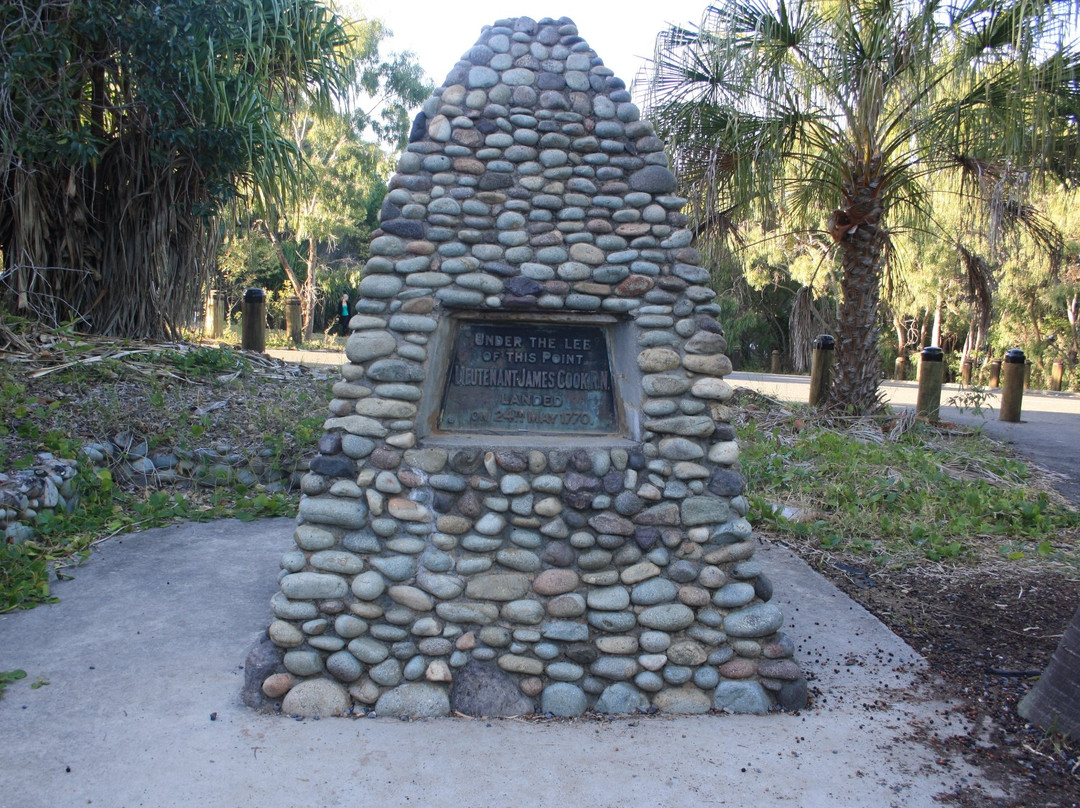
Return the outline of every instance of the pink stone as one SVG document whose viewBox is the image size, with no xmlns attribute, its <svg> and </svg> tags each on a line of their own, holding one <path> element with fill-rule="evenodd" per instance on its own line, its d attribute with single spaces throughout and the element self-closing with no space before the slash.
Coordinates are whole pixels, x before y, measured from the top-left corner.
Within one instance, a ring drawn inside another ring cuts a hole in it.
<svg viewBox="0 0 1080 808">
<path fill-rule="evenodd" d="M 802 678 L 802 673 L 797 664 L 788 659 L 778 659 L 776 660 L 764 660 L 758 664 L 758 670 L 761 676 L 783 680 L 792 681 Z"/>
<path fill-rule="evenodd" d="M 729 679 L 744 679 L 753 676 L 757 669 L 757 665 L 754 661 L 742 658 L 735 658 L 719 666 L 718 670 L 722 677 Z"/>
<path fill-rule="evenodd" d="M 288 673 L 276 673 L 268 677 L 264 682 L 262 686 L 263 693 L 268 697 L 274 699 L 284 696 L 293 686 L 295 681 L 293 676 Z"/>
<path fill-rule="evenodd" d="M 520 688 L 525 695 L 532 697 L 538 696 L 543 689 L 543 680 L 538 677 L 527 677 L 520 681 Z"/>
<path fill-rule="evenodd" d="M 569 569 L 548 569 L 537 575 L 533 582 L 533 590 L 539 594 L 547 596 L 560 595 L 572 591 L 578 587 L 580 580 L 576 572 Z"/>
<path fill-rule="evenodd" d="M 700 587 L 684 586 L 678 590 L 678 598 L 683 604 L 693 607 L 699 607 L 706 606 L 711 600 L 709 591 Z"/>
</svg>

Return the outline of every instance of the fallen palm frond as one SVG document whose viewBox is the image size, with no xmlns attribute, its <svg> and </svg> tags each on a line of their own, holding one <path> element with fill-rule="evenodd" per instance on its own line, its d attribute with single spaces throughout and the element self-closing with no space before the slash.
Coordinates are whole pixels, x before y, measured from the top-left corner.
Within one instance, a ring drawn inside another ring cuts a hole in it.
<svg viewBox="0 0 1080 808">
<path fill-rule="evenodd" d="M 19 333 L 0 322 L 0 360 L 21 365 L 29 378 L 36 379 L 67 370 L 99 364 L 120 362 L 135 372 L 185 382 L 192 382 L 205 376 L 206 369 L 217 359 L 226 357 L 223 349 L 187 342 L 150 342 L 126 340 L 83 334 L 65 334 L 37 328 Z M 219 381 L 235 380 L 242 370 L 277 379 L 286 379 L 306 374 L 325 375 L 306 366 L 289 363 L 262 353 L 229 350 L 229 363 L 242 365 L 220 376 Z M 161 362 L 162 356 L 169 356 L 171 361 Z"/>
</svg>

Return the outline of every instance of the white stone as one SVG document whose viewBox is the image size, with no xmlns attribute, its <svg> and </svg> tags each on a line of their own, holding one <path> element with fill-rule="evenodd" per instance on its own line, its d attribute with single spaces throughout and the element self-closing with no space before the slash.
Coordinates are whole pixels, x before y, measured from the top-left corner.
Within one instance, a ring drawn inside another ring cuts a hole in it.
<svg viewBox="0 0 1080 808">
<path fill-rule="evenodd" d="M 720 378 L 710 377 L 701 378 L 694 382 L 691 388 L 691 393 L 697 397 L 707 399 L 719 401 L 728 401 L 734 394 L 734 389 L 727 383 Z"/>
<path fill-rule="evenodd" d="M 710 449 L 708 454 L 708 458 L 710 462 L 718 464 L 725 464 L 729 465 L 737 462 L 739 455 L 739 447 L 737 441 L 725 441 L 713 445 Z"/>
</svg>

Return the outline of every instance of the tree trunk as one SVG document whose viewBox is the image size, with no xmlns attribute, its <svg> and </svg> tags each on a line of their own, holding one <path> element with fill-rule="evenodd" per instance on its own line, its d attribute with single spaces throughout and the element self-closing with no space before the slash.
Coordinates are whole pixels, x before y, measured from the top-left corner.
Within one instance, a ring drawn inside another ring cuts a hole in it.
<svg viewBox="0 0 1080 808">
<path fill-rule="evenodd" d="M 884 236 L 876 223 L 878 216 L 874 215 L 845 235 L 841 243 L 843 270 L 841 285 L 843 299 L 838 312 L 837 341 L 834 360 L 835 374 L 831 398 L 833 403 L 855 414 L 864 414 L 879 409 L 878 385 L 880 380 L 880 358 L 878 352 L 878 309 Z M 868 200 L 866 204 L 877 205 L 876 200 Z"/>
<path fill-rule="evenodd" d="M 217 231 L 213 222 L 193 211 L 192 196 L 198 196 L 199 169 L 180 156 L 165 166 L 155 162 L 152 138 L 137 130 L 114 139 L 94 168 L 57 167 L 38 163 L 8 165 L 0 174 L 0 233 L 4 262 L 16 279 L 16 306 L 54 328 L 68 322 L 77 329 L 103 335 L 150 339 L 175 339 L 191 323 L 216 254 Z"/>
<path fill-rule="evenodd" d="M 1037 300 L 1035 294 L 1029 294 L 1028 304 L 1029 312 L 1034 333 L 1035 342 L 1040 345 L 1042 344 L 1041 329 L 1038 314 Z"/>
<path fill-rule="evenodd" d="M 972 356 L 974 345 L 974 340 L 976 325 L 974 314 L 966 334 L 961 357 L 961 366 Z"/>
<path fill-rule="evenodd" d="M 1071 333 L 1071 346 L 1068 354 L 1070 367 L 1076 364 L 1078 355 L 1080 355 L 1080 335 L 1078 335 L 1078 314 L 1080 314 L 1080 295 L 1074 294 L 1067 304 L 1067 314 L 1070 325 Z"/>
<path fill-rule="evenodd" d="M 939 297 L 936 302 L 932 327 L 930 345 L 940 347 L 941 341 L 942 299 Z"/>
<path fill-rule="evenodd" d="M 317 244 L 314 237 L 308 237 L 307 276 L 305 280 L 304 293 L 301 297 L 305 339 L 309 339 L 313 336 L 314 322 L 314 316 L 316 304 L 316 286 L 315 281 L 317 269 Z"/>
<path fill-rule="evenodd" d="M 273 230 L 265 220 L 262 223 L 265 230 L 278 257 L 279 261 L 291 284 L 295 295 L 302 300 L 304 299 L 303 288 L 285 254 L 279 238 L 274 230 Z"/>
<path fill-rule="evenodd" d="M 1017 710 L 1022 717 L 1045 730 L 1056 730 L 1076 740 L 1080 740 L 1080 607 L 1074 614 L 1047 668 L 1034 687 L 1018 704 Z"/>
</svg>

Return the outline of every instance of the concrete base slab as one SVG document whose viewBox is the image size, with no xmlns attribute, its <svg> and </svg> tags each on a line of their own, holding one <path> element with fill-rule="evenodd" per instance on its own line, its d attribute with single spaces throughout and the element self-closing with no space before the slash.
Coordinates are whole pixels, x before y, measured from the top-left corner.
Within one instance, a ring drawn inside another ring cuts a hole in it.
<svg viewBox="0 0 1080 808">
<path fill-rule="evenodd" d="M 280 554 L 291 546 L 292 519 L 224 521 L 152 530 L 111 540 L 55 589 L 60 603 L 0 616 L 0 671 L 22 668 L 28 677 L 9 685 L 0 704 L 0 807 L 25 808 L 79 806 L 329 806 L 452 805 L 619 806 L 917 806 L 934 804 L 934 794 L 986 782 L 959 759 L 939 765 L 938 753 L 910 739 L 914 724 L 942 724 L 947 705 L 927 701 L 916 680 L 924 663 L 914 651 L 790 552 L 765 546 L 758 555 L 773 582 L 814 693 L 810 709 L 795 715 L 587 718 L 572 721 L 342 718 L 300 721 L 255 713 L 241 704 L 244 656 L 268 626 Z M 954 720 L 948 734 L 965 731 Z"/>
</svg>

